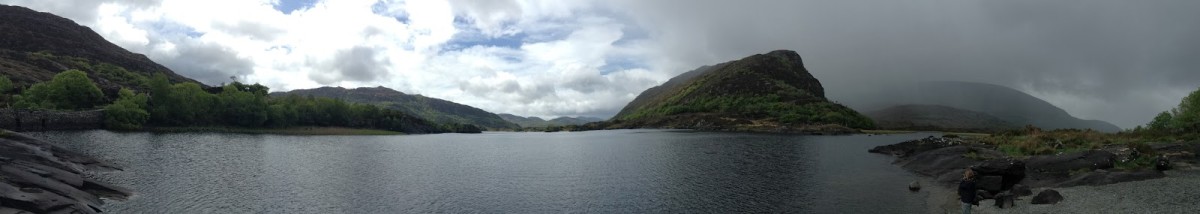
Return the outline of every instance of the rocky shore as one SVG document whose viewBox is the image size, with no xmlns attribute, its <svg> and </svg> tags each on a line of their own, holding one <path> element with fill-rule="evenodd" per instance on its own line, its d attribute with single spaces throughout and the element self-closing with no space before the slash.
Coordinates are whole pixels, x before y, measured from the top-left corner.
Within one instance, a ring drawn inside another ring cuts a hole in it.
<svg viewBox="0 0 1200 214">
<path fill-rule="evenodd" d="M 0 213 L 98 213 L 103 202 L 100 198 L 115 199 L 123 199 L 131 195 L 131 190 L 96 181 L 92 178 L 98 172 L 121 169 L 116 166 L 79 153 L 73 152 L 27 135 L 0 129 Z"/>
<path fill-rule="evenodd" d="M 1177 143 L 1159 144 L 1152 147 L 1162 160 L 1160 166 L 1143 169 L 1117 168 L 1118 163 L 1132 159 L 1138 154 L 1120 146 L 1113 146 L 1100 149 L 1061 153 L 1060 154 L 1013 157 L 998 151 L 992 146 L 972 143 L 968 139 L 931 137 L 872 148 L 868 152 L 893 155 L 897 158 L 894 164 L 928 178 L 917 182 L 929 187 L 931 212 L 958 212 L 957 194 L 954 189 L 964 170 L 970 167 L 979 174 L 977 185 L 980 190 L 977 198 L 984 200 L 976 210 L 996 210 L 1027 206 L 1042 207 L 1037 209 L 1019 208 L 1025 210 L 1053 210 L 1054 204 L 1089 204 L 1076 201 L 1092 195 L 1111 188 L 1122 190 L 1136 189 L 1145 186 L 1140 183 L 1160 183 L 1171 175 L 1190 175 L 1195 179 L 1194 167 L 1200 147 L 1199 143 Z M 1144 197 L 1139 200 L 1152 200 L 1157 197 L 1150 192 L 1141 196 L 1121 196 L 1117 198 Z M 1165 171 L 1169 169 L 1183 170 L 1183 172 Z M 1112 187 L 1105 186 L 1120 183 Z"/>
<path fill-rule="evenodd" d="M 104 121 L 103 110 L 66 111 L 44 110 L 33 110 L 6 108 L 0 108 L 0 129 L 4 129 L 20 131 L 73 130 L 99 129 L 104 128 Z"/>
</svg>

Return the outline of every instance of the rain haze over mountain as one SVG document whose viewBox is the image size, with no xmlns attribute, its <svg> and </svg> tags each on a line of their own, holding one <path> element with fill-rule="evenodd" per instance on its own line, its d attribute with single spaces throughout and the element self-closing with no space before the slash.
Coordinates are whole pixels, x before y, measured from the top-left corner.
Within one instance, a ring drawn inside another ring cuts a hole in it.
<svg viewBox="0 0 1200 214">
<path fill-rule="evenodd" d="M 278 91 L 329 86 L 381 86 L 470 105 L 492 112 L 544 117 L 569 116 L 609 117 L 644 90 L 697 67 L 779 49 L 796 50 L 815 77 L 821 80 L 832 100 L 872 99 L 845 95 L 872 90 L 883 83 L 934 80 L 980 82 L 1010 87 L 1048 101 L 1079 118 L 1105 120 L 1127 129 L 1147 122 L 1157 113 L 1175 106 L 1184 95 L 1200 86 L 1200 28 L 1200 1 L 730 1 L 552 0 L 540 1 L 506 0 L 487 1 L 243 0 L 194 1 L 182 0 L 119 0 L 83 1 L 0 0 L 0 4 L 18 5 L 63 16 L 91 28 L 123 48 L 143 54 L 185 76 L 213 85 L 230 81 L 230 75 L 247 82 L 260 82 Z"/>
</svg>

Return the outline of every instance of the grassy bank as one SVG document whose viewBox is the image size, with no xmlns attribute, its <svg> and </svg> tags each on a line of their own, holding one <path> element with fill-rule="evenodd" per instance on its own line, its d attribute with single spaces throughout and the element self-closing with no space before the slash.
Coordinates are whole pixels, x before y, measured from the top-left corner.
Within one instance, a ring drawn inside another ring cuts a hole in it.
<svg viewBox="0 0 1200 214">
<path fill-rule="evenodd" d="M 146 127 L 142 130 L 153 132 L 208 132 L 231 133 L 262 134 L 295 135 L 402 135 L 406 133 L 385 130 L 365 129 L 338 127 L 299 127 L 277 128 L 251 128 L 233 127 L 205 126 L 203 127 Z"/>
</svg>

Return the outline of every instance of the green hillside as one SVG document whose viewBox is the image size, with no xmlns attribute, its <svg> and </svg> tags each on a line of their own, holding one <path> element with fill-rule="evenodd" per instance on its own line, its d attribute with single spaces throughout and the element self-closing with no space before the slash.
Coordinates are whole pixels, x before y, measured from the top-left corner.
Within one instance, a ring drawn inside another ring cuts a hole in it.
<svg viewBox="0 0 1200 214">
<path fill-rule="evenodd" d="M 272 93 L 272 96 L 284 96 L 293 94 L 303 96 L 309 96 L 339 99 L 351 102 L 370 104 L 397 110 L 417 116 L 433 122 L 445 124 L 469 124 L 492 130 L 512 130 L 521 128 L 516 124 L 506 121 L 495 114 L 473 107 L 444 100 L 417 95 L 410 95 L 384 87 L 347 89 L 339 87 L 322 87 L 313 89 L 306 89 Z"/>
<path fill-rule="evenodd" d="M 728 130 L 790 129 L 832 125 L 858 129 L 873 128 L 874 124 L 870 119 L 853 110 L 826 99 L 823 87 L 804 67 L 799 55 L 792 51 L 781 50 L 750 56 L 742 59 L 700 68 L 680 75 L 659 86 L 646 90 L 615 116 L 612 122 L 618 127 L 711 129 Z"/>
</svg>

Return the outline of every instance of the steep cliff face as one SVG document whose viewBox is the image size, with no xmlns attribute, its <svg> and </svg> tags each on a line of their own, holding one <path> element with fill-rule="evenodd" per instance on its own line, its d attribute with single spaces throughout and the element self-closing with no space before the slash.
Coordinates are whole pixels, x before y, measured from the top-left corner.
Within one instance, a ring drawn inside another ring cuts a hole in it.
<svg viewBox="0 0 1200 214">
<path fill-rule="evenodd" d="M 641 94 L 612 119 L 620 124 L 630 124 L 627 126 L 665 128 L 735 129 L 746 126 L 763 126 L 778 127 L 824 125 L 830 124 L 856 128 L 869 128 L 874 126 L 870 119 L 850 109 L 827 100 L 821 83 L 806 70 L 799 55 L 793 51 L 779 50 L 747 57 L 742 59 L 700 68 L 680 75 L 659 86 L 651 88 Z"/>
<path fill-rule="evenodd" d="M 271 96 L 282 96 L 293 95 L 323 97 L 341 99 L 350 102 L 378 105 L 384 107 L 398 110 L 431 121 L 444 124 L 453 123 L 474 125 L 492 130 L 510 130 L 520 128 L 517 124 L 506 121 L 497 115 L 477 108 L 449 101 L 417 95 L 411 95 L 384 87 L 347 89 L 338 87 L 322 87 L 313 89 L 306 89 L 272 93 Z"/>
<path fill-rule="evenodd" d="M 0 5 L 0 69 L 0 74 L 6 75 L 18 85 L 25 86 L 48 80 L 55 74 L 68 69 L 77 69 L 85 71 L 103 89 L 140 88 L 138 76 L 149 77 L 155 74 L 164 74 L 173 82 L 195 82 L 197 81 L 176 74 L 171 70 L 152 61 L 144 55 L 130 52 L 108 41 L 89 28 L 62 17 L 17 6 Z"/>
</svg>

